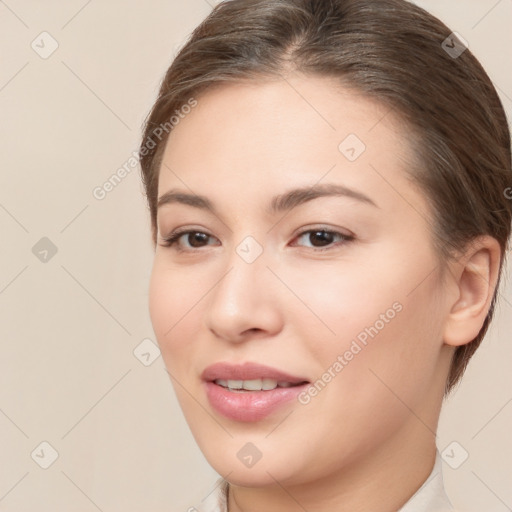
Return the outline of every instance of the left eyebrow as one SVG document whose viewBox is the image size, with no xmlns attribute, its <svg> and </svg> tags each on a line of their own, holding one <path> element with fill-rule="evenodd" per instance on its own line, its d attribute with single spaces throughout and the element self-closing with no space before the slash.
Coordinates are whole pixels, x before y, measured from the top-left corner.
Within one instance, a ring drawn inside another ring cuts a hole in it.
<svg viewBox="0 0 512 512">
<path fill-rule="evenodd" d="M 337 184 L 318 184 L 313 186 L 292 189 L 282 194 L 273 197 L 266 212 L 273 215 L 295 208 L 302 204 L 320 197 L 339 196 L 347 197 L 358 200 L 360 202 L 380 208 L 371 198 L 359 191 Z M 213 204 L 207 197 L 188 193 L 173 189 L 168 191 L 160 196 L 157 205 L 157 209 L 164 205 L 175 203 L 183 204 L 208 211 L 218 216 L 216 209 Z"/>
<path fill-rule="evenodd" d="M 371 198 L 359 191 L 337 184 L 318 184 L 313 186 L 293 189 L 281 195 L 276 196 L 271 200 L 270 207 L 267 212 L 271 214 L 276 214 L 281 212 L 290 210 L 304 203 L 320 197 L 341 196 L 352 198 L 369 205 L 379 208 L 375 202 Z"/>
</svg>

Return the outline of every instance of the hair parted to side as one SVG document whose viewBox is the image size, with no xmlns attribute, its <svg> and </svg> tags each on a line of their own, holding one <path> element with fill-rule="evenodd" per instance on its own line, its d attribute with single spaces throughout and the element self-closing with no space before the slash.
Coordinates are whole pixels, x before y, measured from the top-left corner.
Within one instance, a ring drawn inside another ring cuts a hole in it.
<svg viewBox="0 0 512 512">
<path fill-rule="evenodd" d="M 473 341 L 456 349 L 446 387 L 446 395 L 461 378 L 471 357 L 482 341 L 493 315 L 511 229 L 512 207 L 509 192 L 512 185 L 510 134 L 505 112 L 493 84 L 480 64 L 467 48 L 457 59 L 449 55 L 441 45 L 452 31 L 428 12 L 404 0 L 231 0 L 218 5 L 194 31 L 165 74 L 157 99 L 145 122 L 143 137 L 139 152 L 143 180 L 151 218 L 153 244 L 157 236 L 156 216 L 159 172 L 168 134 L 155 140 L 154 133 L 188 102 L 214 86 L 251 80 L 278 79 L 288 71 L 295 71 L 307 76 L 323 76 L 338 79 L 340 83 L 388 106 L 407 128 L 408 142 L 414 150 L 418 165 L 408 171 L 412 180 L 423 192 L 433 212 L 433 238 L 441 262 L 454 257 L 479 235 L 490 235 L 499 242 L 502 254 L 497 285 L 488 314 L 479 334 Z"/>
</svg>

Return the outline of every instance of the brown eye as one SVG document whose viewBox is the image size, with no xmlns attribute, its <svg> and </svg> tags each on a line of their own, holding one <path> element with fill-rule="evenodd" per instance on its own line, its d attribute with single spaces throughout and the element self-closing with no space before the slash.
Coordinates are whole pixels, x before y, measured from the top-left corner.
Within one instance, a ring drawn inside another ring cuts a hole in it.
<svg viewBox="0 0 512 512">
<path fill-rule="evenodd" d="M 214 238 L 210 235 L 200 231 L 189 230 L 187 231 L 180 231 L 173 233 L 168 237 L 164 238 L 164 242 L 162 245 L 165 247 L 175 247 L 179 251 L 186 251 L 191 250 L 209 245 L 208 240 Z M 181 239 L 187 242 L 185 243 L 180 243 Z"/>
<path fill-rule="evenodd" d="M 207 242 L 208 236 L 207 234 L 199 232 L 190 232 L 185 234 L 185 239 L 189 242 L 192 247 L 201 247 L 203 242 Z"/>
<path fill-rule="evenodd" d="M 355 238 L 338 232 L 324 229 L 314 229 L 302 232 L 297 238 L 306 240 L 310 243 L 309 247 L 314 249 L 325 250 L 330 249 L 332 245 L 339 246 L 345 242 L 349 242 Z"/>
</svg>

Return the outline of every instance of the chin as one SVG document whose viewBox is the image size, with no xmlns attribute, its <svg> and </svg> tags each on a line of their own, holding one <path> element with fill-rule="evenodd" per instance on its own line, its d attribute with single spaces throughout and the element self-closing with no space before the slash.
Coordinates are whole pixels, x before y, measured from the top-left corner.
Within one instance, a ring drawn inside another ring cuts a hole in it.
<svg viewBox="0 0 512 512">
<path fill-rule="evenodd" d="M 289 455 L 278 450 L 267 451 L 267 455 L 261 453 L 261 458 L 252 460 L 248 459 L 246 454 L 250 454 L 253 449 L 243 440 L 237 441 L 241 438 L 236 438 L 232 440 L 233 446 L 211 445 L 207 448 L 200 446 L 205 458 L 213 469 L 232 484 L 244 487 L 262 487 L 275 485 L 276 481 L 291 484 L 301 483 L 295 480 L 300 475 L 301 481 L 305 475 L 300 462 Z"/>
</svg>

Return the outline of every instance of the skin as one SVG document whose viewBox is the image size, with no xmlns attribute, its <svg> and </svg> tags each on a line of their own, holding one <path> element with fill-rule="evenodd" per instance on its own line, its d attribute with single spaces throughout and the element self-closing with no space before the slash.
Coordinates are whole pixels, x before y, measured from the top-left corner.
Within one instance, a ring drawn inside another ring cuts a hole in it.
<svg viewBox="0 0 512 512">
<path fill-rule="evenodd" d="M 296 75 L 280 80 L 233 84 L 210 90 L 198 99 L 198 106 L 170 133 L 159 177 L 159 196 L 171 189 L 207 196 L 215 205 L 217 214 L 179 203 L 162 205 L 158 214 L 158 237 L 150 286 L 150 318 L 183 413 L 200 448 L 213 468 L 231 483 L 229 511 L 395 511 L 409 499 L 431 473 L 435 457 L 435 434 L 451 357 L 456 346 L 469 342 L 477 335 L 487 313 L 497 279 L 500 247 L 493 238 L 481 237 L 455 261 L 449 263 L 443 280 L 431 235 L 432 214 L 421 191 L 412 186 L 405 172 L 414 160 L 404 127 L 387 108 L 325 78 Z M 331 381 L 306 405 L 293 401 L 259 422 L 246 423 L 227 419 L 210 407 L 200 379 L 201 372 L 214 362 L 258 362 L 316 381 L 345 352 L 360 332 L 374 324 L 396 302 L 403 307 Z M 272 197 L 293 188 L 334 182 L 369 195 L 377 207 L 344 196 L 320 197 L 274 216 L 265 211 Z M 365 142 L 366 150 L 352 163 L 340 151 L 337 146 L 352 132 Z M 185 235 L 177 242 L 184 252 L 162 245 L 163 239 L 178 227 L 211 235 L 198 243 Z M 245 262 L 235 250 L 249 234 L 259 242 L 264 252 L 252 263 Z M 236 453 L 249 441 L 263 454 L 259 462 L 250 468 L 241 463 Z M 353 241 L 314 237 L 318 227 L 355 236 Z"/>
</svg>

